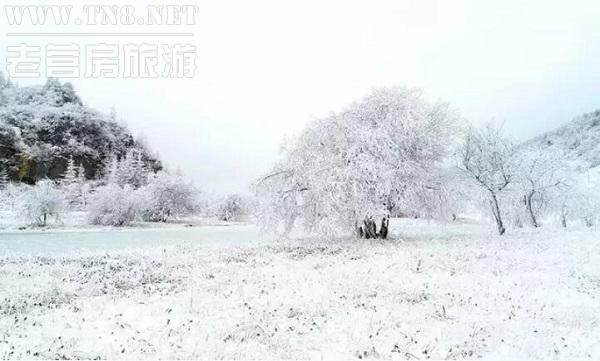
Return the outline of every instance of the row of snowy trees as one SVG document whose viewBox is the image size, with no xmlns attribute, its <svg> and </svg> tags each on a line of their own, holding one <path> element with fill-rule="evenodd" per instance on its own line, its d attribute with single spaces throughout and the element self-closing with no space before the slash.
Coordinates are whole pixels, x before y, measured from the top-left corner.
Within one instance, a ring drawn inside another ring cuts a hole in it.
<svg viewBox="0 0 600 361">
<path fill-rule="evenodd" d="M 194 185 L 178 174 L 171 174 L 165 171 L 154 172 L 146 167 L 138 155 L 129 152 L 123 159 L 112 158 L 106 168 L 108 171 L 104 178 L 97 180 L 86 180 L 85 171 L 82 166 L 75 163 L 72 158 L 68 160 L 65 174 L 58 180 L 41 179 L 34 185 L 10 182 L 0 179 L 0 200 L 7 210 L 17 211 L 26 223 L 38 226 L 46 226 L 48 220 L 52 217 L 58 218 L 62 214 L 75 211 L 84 211 L 90 224 L 101 225 L 125 226 L 135 221 L 164 222 L 180 217 L 195 214 L 208 217 L 214 217 L 223 221 L 247 221 L 253 203 L 248 197 L 237 194 L 233 194 L 226 197 L 211 197 L 201 194 Z"/>
<path fill-rule="evenodd" d="M 267 229 L 288 232 L 297 224 L 309 231 L 327 234 L 349 231 L 362 238 L 387 238 L 389 231 L 389 217 L 402 216 L 456 219 L 458 215 L 475 210 L 493 220 L 500 234 L 504 234 L 508 226 L 521 227 L 528 224 L 536 228 L 553 217 L 566 227 L 571 221 L 580 221 L 589 226 L 594 225 L 598 219 L 600 201 L 595 191 L 600 175 L 591 171 L 581 174 L 563 160 L 565 156 L 557 151 L 542 150 L 536 143 L 517 144 L 495 127 L 465 127 L 462 120 L 446 103 L 425 101 L 420 90 L 397 87 L 378 89 L 335 114 L 314 121 L 294 140 L 285 145 L 281 159 L 270 172 L 259 179 L 254 186 L 256 201 L 237 195 L 209 202 L 198 202 L 196 189 L 180 176 L 150 169 L 142 151 L 133 147 L 119 157 L 109 157 L 103 168 L 103 178 L 93 181 L 86 180 L 86 169 L 69 157 L 64 175 L 57 181 L 39 180 L 35 186 L 7 186 L 0 166 L 0 188 L 5 188 L 6 203 L 17 205 L 23 215 L 37 225 L 44 225 L 48 217 L 57 214 L 60 208 L 87 211 L 91 223 L 109 225 L 126 225 L 136 220 L 163 221 L 197 212 L 227 221 L 245 220 L 252 209 L 259 224 Z"/>
<path fill-rule="evenodd" d="M 127 184 L 122 185 L 112 182 L 98 188 L 95 193 L 89 208 L 89 217 L 92 224 L 124 226 L 136 220 L 155 222 L 165 222 L 173 218 L 192 214 L 197 208 L 196 189 L 179 175 L 174 175 L 161 171 L 148 177 L 148 181 L 143 185 L 137 188 L 133 185 Z"/>
<path fill-rule="evenodd" d="M 130 153 L 121 160 L 112 160 L 109 174 L 103 179 L 88 181 L 85 176 L 85 171 L 81 165 L 76 165 L 73 159 L 69 159 L 65 174 L 58 180 L 41 180 L 32 185 L 3 182 L 0 186 L 0 197 L 10 210 L 15 210 L 29 223 L 39 226 L 45 226 L 49 217 L 56 216 L 69 211 L 87 211 L 89 222 L 93 224 L 123 226 L 137 220 L 156 222 L 165 222 L 173 218 L 191 214 L 197 210 L 197 189 L 180 175 L 174 175 L 164 171 L 154 172 L 146 169 L 136 156 Z"/>
<path fill-rule="evenodd" d="M 497 128 L 488 126 L 482 128 L 466 127 L 457 114 L 445 103 L 427 103 L 419 90 L 398 87 L 377 89 L 340 112 L 314 121 L 293 141 L 284 146 L 281 159 L 270 172 L 256 181 L 257 219 L 264 228 L 288 232 L 298 223 L 308 231 L 330 234 L 349 229 L 360 238 L 387 238 L 390 216 L 399 216 L 456 218 L 457 214 L 476 209 L 494 221 L 500 234 L 504 234 L 508 224 L 520 227 L 527 223 L 539 228 L 543 217 L 556 216 L 565 227 L 569 219 L 582 219 L 586 225 L 592 225 L 598 216 L 600 202 L 592 191 L 589 178 L 584 179 L 563 162 L 561 154 L 544 152 L 537 146 L 517 145 Z"/>
<path fill-rule="evenodd" d="M 600 199 L 596 194 L 594 183 L 598 186 L 600 178 L 592 172 L 585 174 L 575 171 L 565 160 L 565 154 L 556 150 L 541 149 L 535 145 L 517 145 L 508 137 L 503 135 L 500 128 L 488 125 L 480 129 L 468 128 L 458 153 L 459 167 L 468 182 L 477 186 L 479 199 L 482 203 L 484 210 L 488 210 L 500 234 L 505 234 L 507 222 L 517 227 L 522 227 L 526 222 L 535 228 L 541 226 L 541 218 L 556 217 L 564 228 L 570 220 L 582 220 L 586 226 L 593 226 L 600 214 Z"/>
</svg>

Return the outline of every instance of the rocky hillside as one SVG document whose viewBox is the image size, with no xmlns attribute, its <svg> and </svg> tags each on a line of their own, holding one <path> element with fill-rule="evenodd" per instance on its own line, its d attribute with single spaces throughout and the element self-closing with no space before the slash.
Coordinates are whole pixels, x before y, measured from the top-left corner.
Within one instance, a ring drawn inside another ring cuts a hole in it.
<svg viewBox="0 0 600 361">
<path fill-rule="evenodd" d="M 87 179 L 93 179 L 101 176 L 109 160 L 114 157 L 120 158 L 129 152 L 135 152 L 149 168 L 156 170 L 162 168 L 159 160 L 149 152 L 143 144 L 136 141 L 129 130 L 115 121 L 115 116 L 101 113 L 86 106 L 69 83 L 62 84 L 52 78 L 43 86 L 18 87 L 0 78 L 0 172 L 7 173 L 10 180 L 31 183 L 46 177 L 53 179 L 58 178 L 64 173 L 69 159 L 73 158 L 75 164 L 83 164 Z"/>
</svg>

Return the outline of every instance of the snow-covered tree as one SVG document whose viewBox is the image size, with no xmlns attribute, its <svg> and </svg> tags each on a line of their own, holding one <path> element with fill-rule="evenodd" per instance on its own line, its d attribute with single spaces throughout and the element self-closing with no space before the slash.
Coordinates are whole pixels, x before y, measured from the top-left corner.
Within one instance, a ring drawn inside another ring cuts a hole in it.
<svg viewBox="0 0 600 361">
<path fill-rule="evenodd" d="M 256 189 L 259 207 L 258 219 L 268 223 L 263 226 L 274 229 L 283 221 L 285 229 L 290 229 L 299 218 L 306 229 L 323 233 L 333 233 L 340 229 L 351 229 L 359 236 L 369 238 L 387 238 L 390 210 L 394 204 L 411 209 L 410 199 L 416 199 L 416 194 L 431 186 L 430 181 L 432 172 L 447 153 L 452 137 L 457 116 L 443 103 L 430 104 L 423 99 L 420 90 L 397 87 L 377 89 L 341 112 L 312 122 L 296 141 L 284 147 L 283 158 L 272 171 L 257 182 Z"/>
<path fill-rule="evenodd" d="M 536 227 L 540 227 L 540 217 L 552 202 L 552 197 L 556 197 L 558 193 L 563 192 L 567 185 L 565 173 L 567 169 L 566 165 L 562 160 L 564 155 L 552 150 L 542 150 L 536 147 L 528 147 L 520 150 L 518 155 L 519 159 L 519 167 L 513 189 L 517 194 L 518 202 L 523 206 L 532 226 Z"/>
<path fill-rule="evenodd" d="M 80 163 L 77 168 L 77 182 L 80 183 L 84 183 L 86 180 L 86 176 L 85 169 L 81 163 Z"/>
<path fill-rule="evenodd" d="M 598 192 L 600 188 L 600 169 L 593 168 L 584 173 L 572 172 L 569 177 L 564 180 L 564 184 L 557 193 L 552 200 L 552 207 L 558 215 L 560 222 L 563 227 L 567 227 L 569 222 L 579 220 L 586 226 L 590 227 L 598 223 L 600 219 L 600 196 Z"/>
<path fill-rule="evenodd" d="M 37 182 L 34 186 L 26 186 L 17 202 L 21 216 L 33 224 L 43 227 L 47 224 L 48 217 L 53 216 L 58 216 L 62 208 L 63 200 L 62 194 L 52 180 L 42 180 Z"/>
<path fill-rule="evenodd" d="M 466 131 L 465 138 L 458 152 L 459 160 L 459 168 L 479 188 L 491 212 L 500 235 L 504 234 L 506 230 L 503 217 L 502 202 L 501 198 L 512 183 L 516 181 L 517 173 L 519 168 L 516 156 L 516 148 L 513 142 L 502 134 L 500 129 L 489 124 L 481 129 L 471 127 Z"/>
<path fill-rule="evenodd" d="M 240 221 L 244 219 L 244 217 L 248 215 L 250 206 L 249 201 L 243 196 L 239 194 L 231 194 L 224 199 L 220 205 L 217 213 L 217 217 L 221 220 L 226 221 Z"/>
<path fill-rule="evenodd" d="M 148 181 L 149 171 L 142 159 L 141 153 L 136 151 L 129 151 L 122 159 L 117 162 L 116 166 L 111 163 L 111 167 L 109 171 L 109 181 L 115 177 L 117 183 L 122 186 L 126 185 L 130 185 L 135 188 L 138 188 L 147 184 Z"/>
<path fill-rule="evenodd" d="M 7 170 L 4 168 L 0 168 L 0 190 L 5 189 L 10 181 Z"/>
<path fill-rule="evenodd" d="M 14 182 L 9 182 L 5 188 L 1 190 L 2 198 L 2 204 L 0 205 L 0 209 L 14 211 L 16 210 L 20 212 L 21 208 L 20 206 L 23 194 L 29 187 L 29 185 L 22 184 Z"/>
<path fill-rule="evenodd" d="M 88 214 L 89 220 L 92 224 L 101 225 L 126 226 L 135 220 L 140 215 L 140 200 L 138 195 L 132 187 L 128 185 L 122 187 L 113 183 L 97 188 L 90 202 L 88 209 Z"/>
<path fill-rule="evenodd" d="M 65 200 L 68 205 L 74 207 L 79 207 L 85 205 L 85 200 L 84 187 L 86 179 L 85 176 L 85 171 L 82 165 L 80 163 L 77 167 L 72 157 L 70 157 L 67 163 L 67 167 L 65 173 L 60 182 L 61 189 L 65 196 Z"/>
<path fill-rule="evenodd" d="M 165 222 L 171 218 L 191 214 L 195 209 L 195 199 L 196 191 L 192 184 L 188 182 L 180 175 L 171 175 L 165 172 L 160 172 L 150 178 L 148 185 L 138 190 L 141 196 L 142 202 L 142 207 L 141 214 L 143 219 L 147 221 L 159 222 Z"/>
<path fill-rule="evenodd" d="M 78 186 L 78 202 L 80 206 L 86 207 L 89 193 L 91 189 L 91 185 L 87 181 L 85 169 L 81 163 L 77 168 L 77 174 L 76 183 Z"/>
<path fill-rule="evenodd" d="M 73 157 L 69 157 L 66 170 L 61 180 L 61 185 L 68 187 L 75 183 L 76 183 L 77 177 L 77 169 L 74 162 Z"/>
<path fill-rule="evenodd" d="M 118 184 L 119 182 L 119 161 L 118 159 L 114 154 L 110 159 L 105 166 L 106 171 L 105 178 L 107 183 L 112 184 Z"/>
</svg>

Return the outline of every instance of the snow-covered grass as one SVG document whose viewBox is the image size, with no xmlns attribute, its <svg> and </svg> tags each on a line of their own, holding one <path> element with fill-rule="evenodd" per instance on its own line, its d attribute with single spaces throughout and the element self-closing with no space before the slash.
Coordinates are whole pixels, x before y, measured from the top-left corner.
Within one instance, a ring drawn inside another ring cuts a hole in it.
<svg viewBox="0 0 600 361">
<path fill-rule="evenodd" d="M 394 222 L 395 239 L 385 241 L 301 239 L 241 246 L 204 247 L 192 244 L 144 249 L 43 257 L 9 256 L 0 257 L 0 358 L 204 358 L 324 358 L 451 359 L 484 357 L 507 358 L 600 359 L 600 234 L 594 230 L 531 229 L 499 237 L 491 229 L 475 224 L 443 224 L 407 220 Z"/>
</svg>

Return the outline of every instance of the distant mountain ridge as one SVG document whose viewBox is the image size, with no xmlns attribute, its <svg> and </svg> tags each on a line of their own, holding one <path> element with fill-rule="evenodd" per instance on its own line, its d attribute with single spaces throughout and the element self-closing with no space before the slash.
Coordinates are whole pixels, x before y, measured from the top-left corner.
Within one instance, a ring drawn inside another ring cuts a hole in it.
<svg viewBox="0 0 600 361">
<path fill-rule="evenodd" d="M 543 149 L 551 151 L 558 151 L 564 153 L 568 161 L 572 162 L 577 170 L 583 171 L 600 166 L 600 110 L 596 110 L 576 117 L 568 123 L 557 129 L 543 134 L 525 143 L 537 145 Z"/>
</svg>

